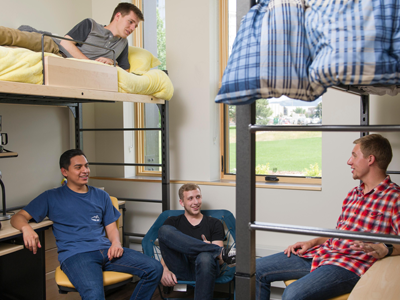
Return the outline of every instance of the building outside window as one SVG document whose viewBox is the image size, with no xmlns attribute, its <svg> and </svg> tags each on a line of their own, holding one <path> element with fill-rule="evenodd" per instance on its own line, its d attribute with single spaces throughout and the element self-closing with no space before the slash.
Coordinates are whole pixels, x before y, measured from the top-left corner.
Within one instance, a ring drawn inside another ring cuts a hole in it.
<svg viewBox="0 0 400 300">
<path fill-rule="evenodd" d="M 256 167 L 255 174 L 260 175 L 268 175 L 284 177 L 290 181 L 291 177 L 295 183 L 297 178 L 320 178 L 322 174 L 322 132 L 302 132 L 272 131 L 270 132 L 256 132 Z M 322 98 L 309 102 L 293 99 L 284 96 L 278 99 L 260 99 L 256 101 L 256 124 L 261 125 L 310 125 L 322 123 Z M 221 104 L 222 109 L 221 118 L 221 133 L 223 142 L 221 146 L 221 178 L 233 179 L 236 172 L 236 106 Z M 228 43 L 227 51 L 221 51 L 221 65 L 221 70 L 225 69 L 227 58 L 230 54 L 236 33 L 236 0 L 222 0 L 220 8 L 221 26 L 221 43 Z"/>
</svg>

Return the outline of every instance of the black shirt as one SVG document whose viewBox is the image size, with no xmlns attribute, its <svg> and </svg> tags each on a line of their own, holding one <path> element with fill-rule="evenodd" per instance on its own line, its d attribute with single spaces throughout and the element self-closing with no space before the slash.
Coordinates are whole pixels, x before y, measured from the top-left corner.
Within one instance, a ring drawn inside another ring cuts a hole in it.
<svg viewBox="0 0 400 300">
<path fill-rule="evenodd" d="M 203 215 L 203 218 L 199 224 L 195 226 L 191 225 L 183 213 L 182 215 L 169 217 L 164 223 L 164 225 L 169 225 L 173 226 L 183 233 L 192 237 L 202 240 L 201 234 L 204 234 L 207 240 L 211 242 L 214 241 L 223 241 L 225 234 L 223 225 L 221 221 L 215 218 L 208 216 Z"/>
</svg>

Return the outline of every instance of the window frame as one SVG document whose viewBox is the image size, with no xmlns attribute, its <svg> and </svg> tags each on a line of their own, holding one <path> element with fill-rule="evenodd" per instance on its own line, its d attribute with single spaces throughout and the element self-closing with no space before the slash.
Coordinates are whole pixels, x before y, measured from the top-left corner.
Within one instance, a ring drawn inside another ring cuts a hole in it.
<svg viewBox="0 0 400 300">
<path fill-rule="evenodd" d="M 219 0 L 219 37 L 220 43 L 219 52 L 220 68 L 219 87 L 221 87 L 223 73 L 227 65 L 229 54 L 229 8 L 228 4 L 229 0 Z M 220 104 L 220 178 L 224 180 L 236 180 L 236 175 L 230 174 L 226 174 L 226 170 L 229 169 L 229 157 L 226 152 L 227 152 L 226 146 L 229 141 L 229 137 L 227 133 L 227 127 L 229 130 L 229 125 L 226 117 L 228 108 L 227 104 Z M 322 184 L 322 178 L 297 177 L 293 176 L 275 176 L 279 179 L 278 183 L 308 184 Z M 265 175 L 256 175 L 255 173 L 256 182 L 265 182 Z"/>
<path fill-rule="evenodd" d="M 144 129 L 139 131 L 135 131 L 135 146 L 136 144 L 135 155 L 136 163 L 145 164 L 145 133 Z M 134 103 L 134 120 L 135 128 L 144 128 L 144 114 L 145 108 L 144 103 Z M 143 22 L 140 22 L 138 27 L 136 29 L 132 34 L 132 45 L 138 47 L 143 48 Z M 136 176 L 153 176 L 160 177 L 162 171 L 153 171 L 145 170 L 145 166 L 137 166 L 136 169 Z M 132 4 L 136 5 L 143 12 L 143 0 L 132 0 Z"/>
</svg>

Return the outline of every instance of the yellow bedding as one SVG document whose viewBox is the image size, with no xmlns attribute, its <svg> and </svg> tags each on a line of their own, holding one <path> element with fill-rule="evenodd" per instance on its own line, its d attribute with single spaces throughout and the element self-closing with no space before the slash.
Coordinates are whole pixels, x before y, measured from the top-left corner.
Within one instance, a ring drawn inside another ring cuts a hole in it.
<svg viewBox="0 0 400 300">
<path fill-rule="evenodd" d="M 40 52 L 34 52 L 24 48 L 12 48 L 0 46 L 0 80 L 36 84 L 42 84 L 42 61 Z M 166 100 L 170 100 L 174 91 L 172 83 L 167 75 L 162 70 L 150 70 L 140 75 L 129 73 L 118 67 L 118 92 L 147 95 L 152 95 L 158 98 Z M 80 60 L 86 62 L 99 64 L 98 62 L 92 61 Z M 45 53 L 46 56 L 57 56 L 53 54 Z"/>
</svg>

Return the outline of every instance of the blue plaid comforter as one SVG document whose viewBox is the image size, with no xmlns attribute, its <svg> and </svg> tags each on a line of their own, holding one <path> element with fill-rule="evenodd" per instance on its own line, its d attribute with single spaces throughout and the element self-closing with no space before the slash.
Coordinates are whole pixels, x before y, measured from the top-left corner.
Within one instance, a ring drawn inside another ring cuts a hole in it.
<svg viewBox="0 0 400 300">
<path fill-rule="evenodd" d="M 258 99 L 284 96 L 307 101 L 313 101 L 323 94 L 328 87 L 339 84 L 352 85 L 400 85 L 400 0 L 265 0 L 254 6 L 242 20 L 222 81 L 222 85 L 215 101 L 233 105 L 248 104 Z"/>
</svg>

